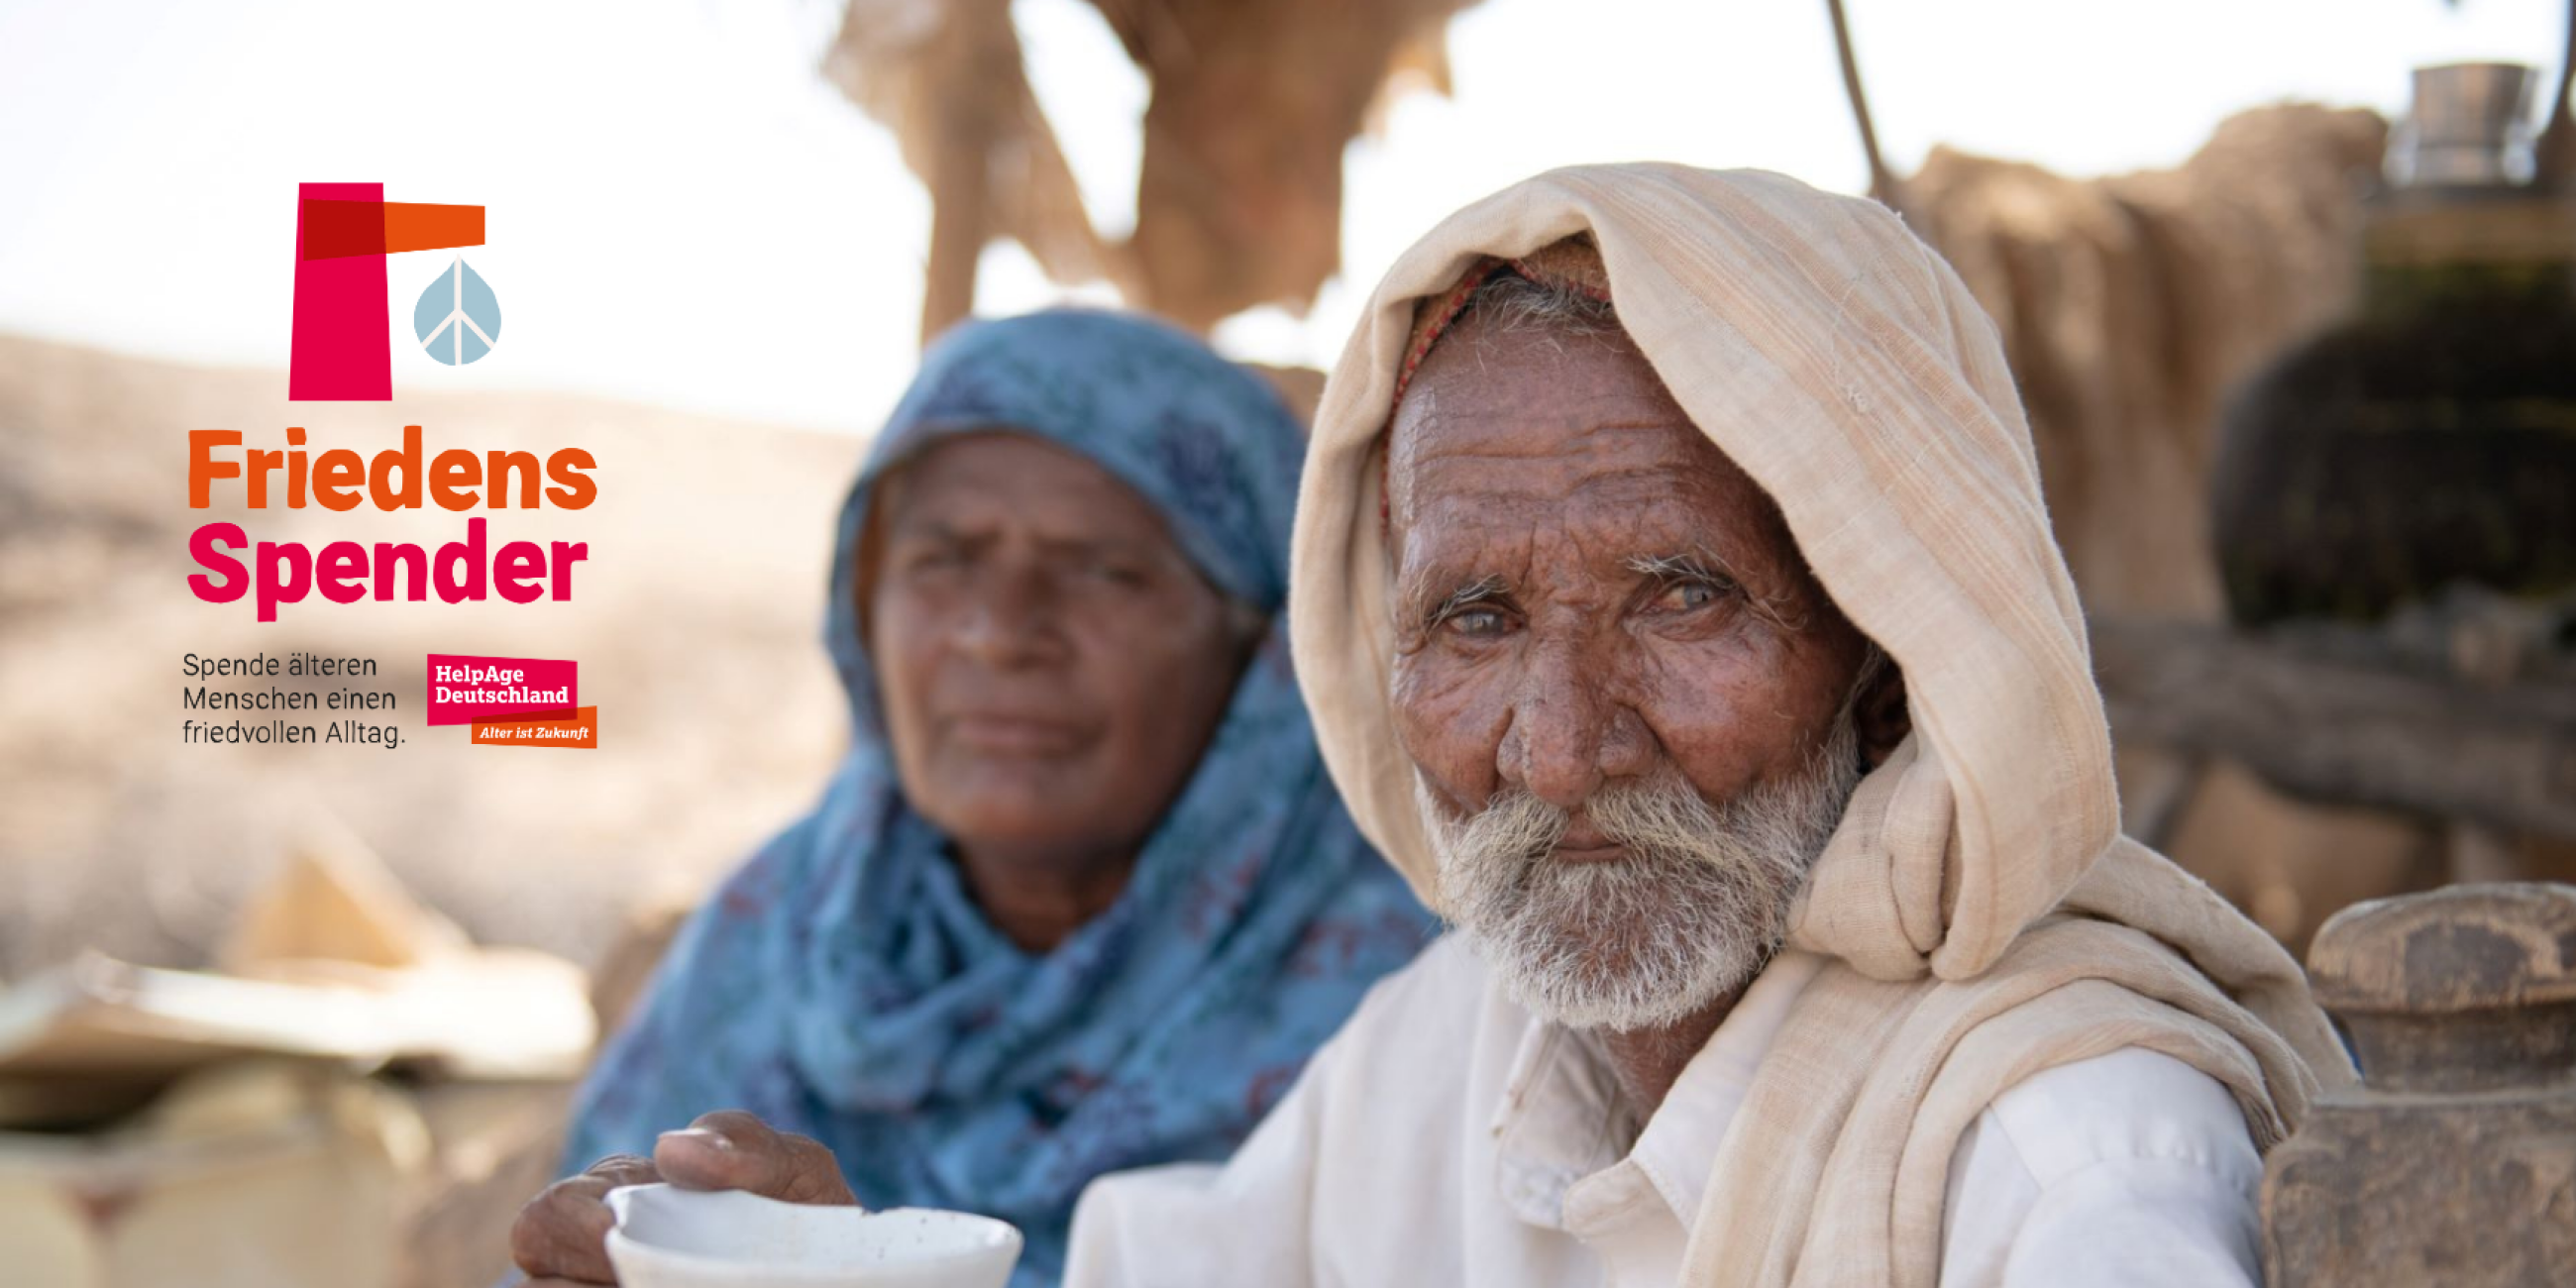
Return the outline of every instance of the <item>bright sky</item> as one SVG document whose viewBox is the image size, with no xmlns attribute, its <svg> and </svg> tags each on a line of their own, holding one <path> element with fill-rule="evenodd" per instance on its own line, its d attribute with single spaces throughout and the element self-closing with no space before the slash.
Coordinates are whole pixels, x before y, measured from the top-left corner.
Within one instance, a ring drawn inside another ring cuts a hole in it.
<svg viewBox="0 0 2576 1288">
<path fill-rule="evenodd" d="M 928 202 L 880 130 L 814 71 L 838 15 L 830 0 L 451 0 L 415 7 L 309 0 L 0 1 L 0 328 L 195 361 L 284 368 L 291 311 L 293 201 L 298 181 L 383 180 L 390 200 L 486 204 L 491 243 L 466 255 L 499 295 L 506 330 L 491 357 L 459 369 L 411 353 L 410 302 L 449 262 L 435 251 L 390 260 L 398 386 L 565 389 L 789 423 L 865 431 L 888 409 L 911 370 Z M 1270 310 L 1229 321 L 1217 339 L 1239 357 L 1328 365 L 1382 268 L 1438 217 L 1506 183 L 1557 163 L 1644 158 L 1775 168 L 1844 191 L 1864 183 L 1820 0 L 1488 0 L 1451 27 L 1455 98 L 1412 97 L 1346 154 L 1345 269 L 1304 321 Z M 2563 43 L 2561 0 L 2094 0 L 1850 0 L 1863 70 L 1892 165 L 1908 172 L 1935 141 L 2087 175 L 2179 162 L 2231 111 L 2286 98 L 2403 110 L 2410 66 L 2473 57 L 2553 64 Z M 1146 86 L 1084 0 L 1014 0 L 1034 78 L 1101 226 L 1130 226 Z M 979 308 L 1013 312 L 1062 298 L 1014 246 L 988 252 Z"/>
</svg>

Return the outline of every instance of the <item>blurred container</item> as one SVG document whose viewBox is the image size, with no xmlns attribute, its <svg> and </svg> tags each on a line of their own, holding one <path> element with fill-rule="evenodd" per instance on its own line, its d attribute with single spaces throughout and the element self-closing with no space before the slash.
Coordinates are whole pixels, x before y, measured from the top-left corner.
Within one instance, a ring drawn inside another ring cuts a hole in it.
<svg viewBox="0 0 2576 1288">
<path fill-rule="evenodd" d="M 2404 180 L 2372 197 L 2363 233 L 2364 291 L 2357 316 L 2292 349 L 2245 384 L 2224 412 L 2212 478 L 2214 542 L 2232 615 L 2250 624 L 2304 616 L 2373 620 L 2463 582 L 2513 594 L 2550 593 L 2576 584 L 2576 201 L 2527 184 L 2529 68 L 2474 63 L 2419 71 L 2416 106 L 2397 151 Z"/>
<path fill-rule="evenodd" d="M 2413 72 L 2413 101 L 2409 118 L 2393 136 L 2389 170 L 2393 181 L 2405 186 L 2428 187 L 2455 186 L 2480 187 L 2529 182 L 2533 167 L 2533 131 L 2526 125 L 2537 80 L 2532 67 L 2504 63 L 2467 63 L 2418 68 Z"/>
<path fill-rule="evenodd" d="M 0 1281 L 38 1288 L 395 1288 L 399 1271 L 401 1197 L 421 1165 L 426 1141 L 420 1121 L 400 1096 L 348 1074 L 309 1065 L 245 1063 L 207 1071 L 180 1082 L 139 1121 L 109 1134 L 77 1137 L 0 1133 Z"/>
<path fill-rule="evenodd" d="M 414 897 L 353 836 L 323 828 L 244 907 L 216 971 L 158 971 L 93 955 L 0 991 L 0 1285 L 12 1288 L 453 1288 L 492 1283 L 505 1268 L 510 1216 L 553 1175 L 571 1088 L 598 1029 L 580 969 L 532 950 L 481 947 Z"/>
<path fill-rule="evenodd" d="M 2576 886 L 2533 884 L 2472 885 L 2356 905 L 2336 915 L 2319 934 L 2307 961 L 2317 998 L 2351 1038 L 2362 1080 L 2321 1094 L 2297 1134 L 2269 1153 L 2263 1192 L 2267 1282 L 2275 1288 L 2508 1288 L 2576 1283 L 2576 969 Z"/>
</svg>

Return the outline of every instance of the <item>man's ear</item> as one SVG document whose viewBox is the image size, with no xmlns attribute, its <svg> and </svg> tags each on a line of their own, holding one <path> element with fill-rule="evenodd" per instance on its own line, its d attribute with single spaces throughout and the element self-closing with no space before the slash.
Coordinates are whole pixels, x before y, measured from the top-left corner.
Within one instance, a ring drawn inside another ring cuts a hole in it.
<svg viewBox="0 0 2576 1288">
<path fill-rule="evenodd" d="M 1868 768 L 1873 769 L 1884 763 L 1912 731 L 1904 678 L 1900 669 L 1891 658 L 1873 676 L 1855 706 L 1854 721 L 1864 760 Z"/>
</svg>

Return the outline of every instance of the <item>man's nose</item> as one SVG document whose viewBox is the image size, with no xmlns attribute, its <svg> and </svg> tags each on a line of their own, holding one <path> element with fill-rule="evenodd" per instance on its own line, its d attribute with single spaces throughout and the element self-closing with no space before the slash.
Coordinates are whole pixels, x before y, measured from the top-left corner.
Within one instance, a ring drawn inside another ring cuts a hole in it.
<svg viewBox="0 0 2576 1288">
<path fill-rule="evenodd" d="M 1543 646 L 1534 650 L 1520 681 L 1512 718 L 1499 749 L 1497 772 L 1504 785 L 1520 788 L 1559 808 L 1571 811 L 1589 800 L 1607 780 L 1643 774 L 1650 754 L 1642 718 L 1621 698 L 1613 665 L 1578 648 Z"/>
</svg>

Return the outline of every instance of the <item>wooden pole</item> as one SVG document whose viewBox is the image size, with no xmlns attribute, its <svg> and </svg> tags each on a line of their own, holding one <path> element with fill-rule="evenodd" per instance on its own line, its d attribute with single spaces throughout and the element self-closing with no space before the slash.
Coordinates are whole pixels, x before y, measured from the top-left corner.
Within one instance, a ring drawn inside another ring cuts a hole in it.
<svg viewBox="0 0 2576 1288">
<path fill-rule="evenodd" d="M 1870 196 L 1884 204 L 1901 209 L 1897 182 L 1883 161 L 1863 87 L 1848 23 L 1842 0 L 1826 0 L 1835 38 L 1843 81 L 1860 137 L 1870 174 Z"/>
<path fill-rule="evenodd" d="M 2308 628 L 2309 640 L 2279 638 L 2184 622 L 2131 622 L 2097 619 L 2090 624 L 2094 662 L 2116 739 L 2236 761 L 2290 795 L 2327 803 L 2383 808 L 2542 836 L 2576 839 L 2576 686 L 2540 678 L 2488 683 L 2427 673 L 2379 645 L 2369 630 Z"/>
<path fill-rule="evenodd" d="M 1001 126 L 990 88 L 1003 82 L 990 75 L 992 59 L 1010 53 L 1007 0 L 957 0 L 944 6 L 944 29 L 936 36 L 932 64 L 942 90 L 935 97 L 933 165 L 928 179 L 933 215 L 921 321 L 921 342 L 925 345 L 973 311 L 980 254 L 991 235 L 991 175 L 993 147 Z"/>
</svg>

